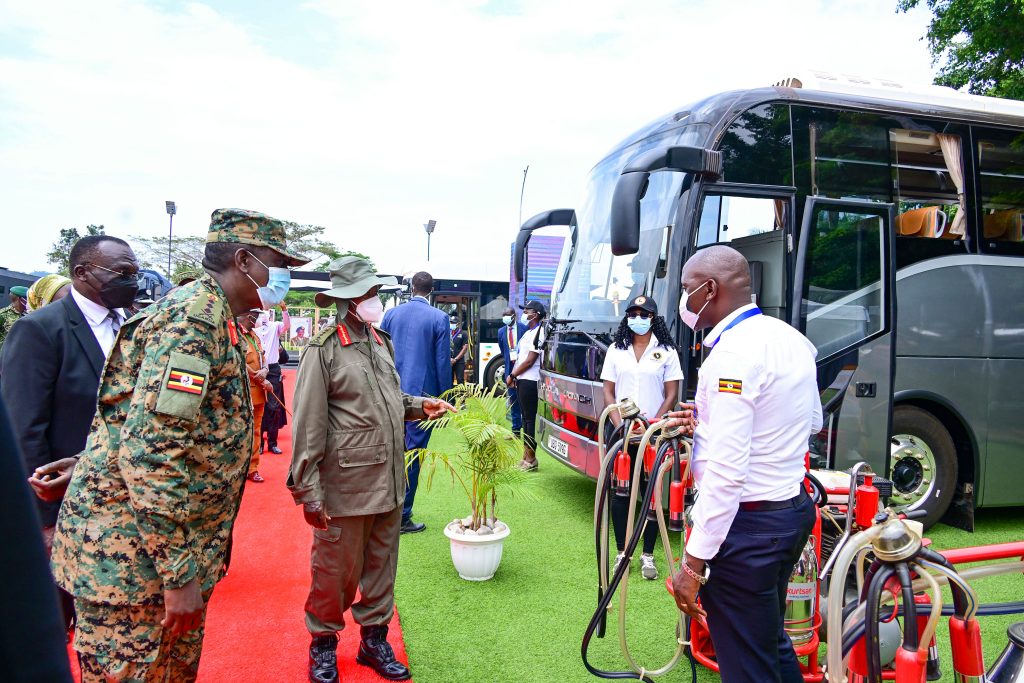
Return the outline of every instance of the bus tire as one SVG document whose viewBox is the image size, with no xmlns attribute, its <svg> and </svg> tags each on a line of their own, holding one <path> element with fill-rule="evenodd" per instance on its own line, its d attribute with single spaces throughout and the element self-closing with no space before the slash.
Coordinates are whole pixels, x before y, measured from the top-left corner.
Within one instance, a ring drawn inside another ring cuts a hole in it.
<svg viewBox="0 0 1024 683">
<path fill-rule="evenodd" d="M 499 376 L 504 371 L 504 358 L 501 354 L 495 356 L 489 361 L 485 367 L 483 378 L 484 386 L 488 391 L 498 384 L 504 385 L 504 378 Z"/>
<path fill-rule="evenodd" d="M 903 405 L 895 407 L 893 417 L 890 466 L 888 478 L 893 481 L 893 496 L 890 503 L 895 509 L 904 511 L 925 510 L 924 516 L 915 518 L 928 528 L 940 520 L 954 497 L 957 479 L 957 460 L 955 446 L 950 433 L 934 415 L 916 406 Z"/>
</svg>

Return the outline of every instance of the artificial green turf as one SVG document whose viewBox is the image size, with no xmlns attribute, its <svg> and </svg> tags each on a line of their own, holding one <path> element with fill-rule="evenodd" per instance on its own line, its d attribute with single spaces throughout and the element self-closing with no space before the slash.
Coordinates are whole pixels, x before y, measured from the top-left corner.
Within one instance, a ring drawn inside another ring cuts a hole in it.
<svg viewBox="0 0 1024 683">
<path fill-rule="evenodd" d="M 499 504 L 499 515 L 513 531 L 505 542 L 503 560 L 493 580 L 476 583 L 460 579 L 452 566 L 448 540 L 441 531 L 446 523 L 469 512 L 464 496 L 439 469 L 429 491 L 422 475 L 414 509 L 415 520 L 428 524 L 426 532 L 401 537 L 396 597 L 410 664 L 416 683 L 594 681 L 581 662 L 580 642 L 597 600 L 592 520 L 595 483 L 540 452 L 540 468 L 535 477 L 536 502 L 503 498 Z M 664 586 L 664 561 L 660 540 L 654 554 L 662 577 L 657 581 L 643 581 L 636 566 L 631 575 L 628 616 L 629 643 L 637 662 L 652 669 L 661 666 L 674 652 L 676 609 Z M 973 535 L 939 525 L 930 534 L 937 549 L 1021 539 L 1024 526 L 1024 509 L 979 511 L 978 532 Z M 981 580 L 975 585 L 982 601 L 1016 601 L 1024 591 L 1024 576 L 1012 575 Z M 608 636 L 591 641 L 591 662 L 598 667 L 619 670 L 627 668 L 619 652 L 614 610 L 610 616 Z M 1006 642 L 1006 626 L 1024 617 L 986 617 L 982 622 L 986 666 L 990 666 Z M 951 664 L 946 627 L 938 632 L 945 680 L 950 680 Z M 689 667 L 685 660 L 674 670 L 657 680 L 690 681 Z M 442 449 L 453 442 L 441 431 L 432 438 L 432 447 Z M 698 681 L 718 681 L 717 675 L 698 667 Z"/>
</svg>

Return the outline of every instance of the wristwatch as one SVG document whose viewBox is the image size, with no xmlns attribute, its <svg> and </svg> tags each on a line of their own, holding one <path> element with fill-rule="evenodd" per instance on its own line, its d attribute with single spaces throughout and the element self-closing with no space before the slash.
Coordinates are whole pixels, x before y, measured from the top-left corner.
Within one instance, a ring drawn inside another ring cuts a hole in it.
<svg viewBox="0 0 1024 683">
<path fill-rule="evenodd" d="M 703 575 L 701 575 L 694 571 L 687 563 L 684 558 L 682 562 L 682 567 L 684 572 L 693 579 L 695 580 L 702 586 L 706 584 L 710 575 L 710 568 L 707 563 L 705 563 Z"/>
</svg>

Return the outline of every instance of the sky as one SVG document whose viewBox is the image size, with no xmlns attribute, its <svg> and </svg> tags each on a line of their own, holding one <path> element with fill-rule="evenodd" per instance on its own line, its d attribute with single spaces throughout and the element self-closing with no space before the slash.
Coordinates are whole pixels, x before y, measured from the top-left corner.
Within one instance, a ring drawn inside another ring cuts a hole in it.
<svg viewBox="0 0 1024 683">
<path fill-rule="evenodd" d="M 167 236 L 166 200 L 176 201 L 175 234 L 204 235 L 214 208 L 251 208 L 286 220 L 326 226 L 326 237 L 341 247 L 369 254 L 383 272 L 403 273 L 426 266 L 426 220 L 436 220 L 429 267 L 436 277 L 452 277 L 460 268 L 508 273 L 509 246 L 522 219 L 549 208 L 581 206 L 587 173 L 616 143 L 658 116 L 717 91 L 767 85 L 795 72 L 813 68 L 927 85 L 935 72 L 923 39 L 929 19 L 926 8 L 898 15 L 895 0 L 692 1 L 516 0 L 313 0 L 308 2 L 75 0 L 0 0 L 0 266 L 25 271 L 53 269 L 44 256 L 62 228 L 101 224 L 114 236 Z"/>
</svg>

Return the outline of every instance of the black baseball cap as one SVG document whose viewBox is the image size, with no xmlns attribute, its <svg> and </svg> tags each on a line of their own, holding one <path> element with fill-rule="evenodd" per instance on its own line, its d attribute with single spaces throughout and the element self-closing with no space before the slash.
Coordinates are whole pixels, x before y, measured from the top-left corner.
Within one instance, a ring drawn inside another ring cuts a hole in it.
<svg viewBox="0 0 1024 683">
<path fill-rule="evenodd" d="M 529 309 L 534 311 L 538 313 L 542 316 L 546 315 L 546 309 L 543 303 L 538 300 L 530 300 L 521 308 L 524 310 Z"/>
<path fill-rule="evenodd" d="M 653 298 L 641 294 L 633 299 L 626 308 L 627 312 L 631 309 L 637 308 L 648 312 L 654 315 L 658 314 L 657 304 Z"/>
</svg>

